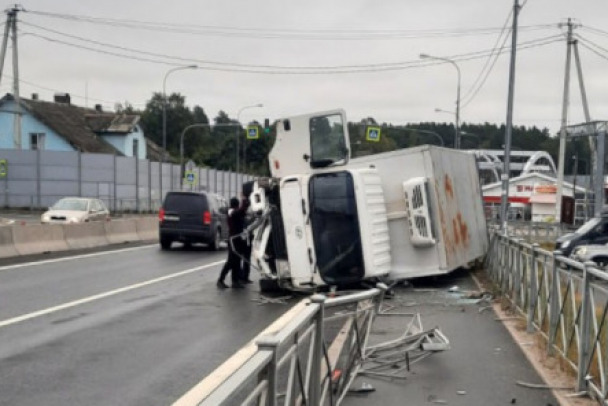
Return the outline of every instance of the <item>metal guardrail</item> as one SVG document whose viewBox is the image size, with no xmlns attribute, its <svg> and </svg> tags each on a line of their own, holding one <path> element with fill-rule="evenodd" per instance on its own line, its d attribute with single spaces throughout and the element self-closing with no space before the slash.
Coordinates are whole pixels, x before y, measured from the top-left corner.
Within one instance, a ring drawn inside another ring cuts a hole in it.
<svg viewBox="0 0 608 406">
<path fill-rule="evenodd" d="M 364 353 L 374 317 L 378 313 L 387 287 L 379 284 L 379 288 L 329 299 L 321 295 L 313 296 L 305 310 L 295 315 L 285 327 L 275 334 L 258 338 L 256 352 L 203 400 L 199 405 L 204 406 L 253 405 L 264 406 L 292 405 L 297 404 L 321 406 L 336 406 L 340 404 L 362 364 Z"/>
<path fill-rule="evenodd" d="M 575 231 L 577 227 L 562 223 L 531 222 L 527 221 L 509 221 L 508 226 L 508 235 L 515 237 L 524 238 L 530 241 L 549 241 L 554 240 L 564 234 Z M 491 232 L 499 232 L 500 228 L 500 224 L 494 220 L 492 223 L 488 222 L 488 227 Z"/>
<path fill-rule="evenodd" d="M 502 293 L 520 313 L 526 316 L 528 332 L 538 331 L 547 341 L 547 352 L 551 355 L 556 353 L 560 355 L 577 375 L 577 390 L 586 392 L 604 405 L 608 404 L 608 385 L 606 372 L 608 368 L 608 274 L 597 268 L 593 262 L 581 263 L 562 256 L 560 251 L 551 252 L 540 248 L 537 244 L 529 244 L 515 238 L 493 233 L 490 249 L 486 262 L 486 268 L 494 281 L 499 286 Z"/>
</svg>

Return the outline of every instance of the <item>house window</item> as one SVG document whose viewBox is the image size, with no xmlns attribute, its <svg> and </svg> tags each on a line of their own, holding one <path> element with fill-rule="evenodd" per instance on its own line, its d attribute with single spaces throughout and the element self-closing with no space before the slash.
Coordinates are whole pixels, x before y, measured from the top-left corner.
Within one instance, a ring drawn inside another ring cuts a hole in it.
<svg viewBox="0 0 608 406">
<path fill-rule="evenodd" d="M 139 154 L 138 153 L 138 145 L 139 141 L 138 139 L 134 139 L 133 142 L 133 147 L 132 156 L 137 158 Z"/>
<path fill-rule="evenodd" d="M 30 146 L 31 150 L 44 150 L 45 148 L 45 134 L 43 133 L 30 133 Z"/>
</svg>

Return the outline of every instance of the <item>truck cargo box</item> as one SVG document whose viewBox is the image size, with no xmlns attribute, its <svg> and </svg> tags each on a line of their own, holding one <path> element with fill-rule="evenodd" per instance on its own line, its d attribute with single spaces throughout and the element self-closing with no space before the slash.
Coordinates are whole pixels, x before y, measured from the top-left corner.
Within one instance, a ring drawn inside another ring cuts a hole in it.
<svg viewBox="0 0 608 406">
<path fill-rule="evenodd" d="M 392 263 L 390 277 L 397 279 L 447 273 L 484 255 L 489 245 L 476 162 L 474 156 L 466 152 L 427 145 L 351 159 L 348 167 L 374 167 L 379 172 L 386 204 L 390 238 Z"/>
</svg>

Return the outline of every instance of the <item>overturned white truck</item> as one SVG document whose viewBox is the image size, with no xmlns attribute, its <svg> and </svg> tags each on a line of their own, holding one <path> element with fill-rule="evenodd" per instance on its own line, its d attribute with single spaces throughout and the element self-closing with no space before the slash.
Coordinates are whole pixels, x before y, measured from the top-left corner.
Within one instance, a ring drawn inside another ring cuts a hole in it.
<svg viewBox="0 0 608 406">
<path fill-rule="evenodd" d="M 251 264 L 261 272 L 260 284 L 263 291 L 278 287 L 293 290 L 311 291 L 327 285 L 343 285 L 378 279 L 396 280 L 448 273 L 483 256 L 488 248 L 488 239 L 475 156 L 465 152 L 430 146 L 423 146 L 351 159 L 346 117 L 342 109 L 282 119 L 277 122 L 277 138 L 269 157 L 272 177 L 257 180 L 251 195 L 252 209 L 258 216 L 254 229 Z"/>
</svg>

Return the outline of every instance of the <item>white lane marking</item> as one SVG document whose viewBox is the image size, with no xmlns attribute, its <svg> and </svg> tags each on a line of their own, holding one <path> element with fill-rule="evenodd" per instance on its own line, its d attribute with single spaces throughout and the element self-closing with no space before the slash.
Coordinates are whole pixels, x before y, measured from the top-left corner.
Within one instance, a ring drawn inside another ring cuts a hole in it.
<svg viewBox="0 0 608 406">
<path fill-rule="evenodd" d="M 138 247 L 134 247 L 115 250 L 86 254 L 72 256 L 53 259 L 43 260 L 11 265 L 3 266 L 0 267 L 0 271 L 8 270 L 32 266 L 36 266 L 72 260 L 95 257 L 100 256 L 132 251 L 154 247 L 158 246 L 158 244 L 147 245 Z"/>
<path fill-rule="evenodd" d="M 210 267 L 216 266 L 225 262 L 224 260 L 211 263 L 201 266 L 189 269 L 154 279 L 124 287 L 110 291 L 87 297 L 69 302 L 56 306 L 0 321 L 0 328 L 15 324 L 21 322 L 67 309 L 81 305 L 140 288 L 186 275 L 203 270 Z"/>
</svg>

